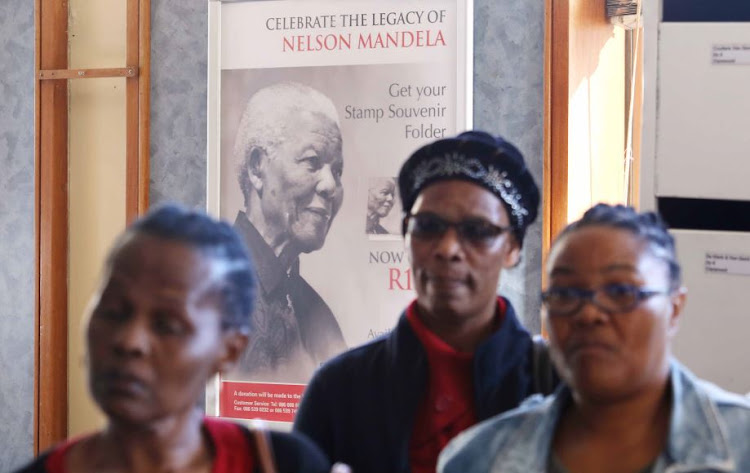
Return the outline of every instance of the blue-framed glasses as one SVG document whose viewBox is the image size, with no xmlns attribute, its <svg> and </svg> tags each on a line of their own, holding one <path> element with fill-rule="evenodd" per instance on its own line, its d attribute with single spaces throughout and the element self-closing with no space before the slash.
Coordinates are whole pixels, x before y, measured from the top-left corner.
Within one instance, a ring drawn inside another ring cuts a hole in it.
<svg viewBox="0 0 750 473">
<path fill-rule="evenodd" d="M 647 289 L 629 284 L 610 284 L 594 289 L 585 289 L 573 287 L 552 287 L 542 293 L 542 303 L 551 316 L 567 316 L 578 312 L 587 301 L 591 303 L 606 313 L 612 314 L 628 312 L 636 308 L 642 301 L 657 295 L 669 295 L 672 291 Z"/>
<path fill-rule="evenodd" d="M 496 225 L 481 218 L 469 218 L 456 222 L 449 221 L 431 212 L 420 212 L 415 214 L 408 214 L 404 219 L 404 232 L 409 233 L 412 237 L 425 240 L 436 239 L 442 237 L 450 227 L 454 228 L 459 238 L 464 241 L 476 245 L 489 244 L 493 239 L 510 230 L 512 227 L 504 227 Z"/>
</svg>

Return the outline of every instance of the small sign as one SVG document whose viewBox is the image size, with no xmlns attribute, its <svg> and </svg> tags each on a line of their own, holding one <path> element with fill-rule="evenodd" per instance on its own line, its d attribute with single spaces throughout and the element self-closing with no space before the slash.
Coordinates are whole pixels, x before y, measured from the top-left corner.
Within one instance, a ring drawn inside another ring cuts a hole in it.
<svg viewBox="0 0 750 473">
<path fill-rule="evenodd" d="M 247 419 L 262 419 L 271 421 L 292 422 L 299 406 L 305 386 L 301 384 L 255 383 L 231 382 L 223 381 L 221 389 L 220 412 L 221 417 Z"/>
<path fill-rule="evenodd" d="M 717 65 L 750 65 L 750 44 L 724 44 L 722 45 L 713 45 L 712 50 L 712 64 Z"/>
<path fill-rule="evenodd" d="M 750 256 L 721 253 L 706 253 L 705 262 L 705 271 L 708 273 L 721 273 L 750 276 Z"/>
</svg>

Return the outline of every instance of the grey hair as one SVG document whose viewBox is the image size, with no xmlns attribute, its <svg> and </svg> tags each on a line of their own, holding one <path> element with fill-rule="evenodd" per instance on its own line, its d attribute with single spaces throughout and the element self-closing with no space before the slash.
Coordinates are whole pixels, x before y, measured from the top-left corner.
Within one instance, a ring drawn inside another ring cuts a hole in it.
<svg viewBox="0 0 750 473">
<path fill-rule="evenodd" d="M 247 205 L 252 188 L 247 172 L 252 149 L 259 148 L 266 150 L 272 150 L 282 143 L 289 134 L 293 125 L 287 117 L 298 112 L 305 112 L 319 114 L 330 119 L 339 127 L 339 118 L 338 113 L 331 99 L 319 91 L 309 86 L 295 82 L 281 82 L 260 89 L 249 99 L 241 119 L 235 141 L 233 155 L 237 168 L 238 180 Z"/>
</svg>

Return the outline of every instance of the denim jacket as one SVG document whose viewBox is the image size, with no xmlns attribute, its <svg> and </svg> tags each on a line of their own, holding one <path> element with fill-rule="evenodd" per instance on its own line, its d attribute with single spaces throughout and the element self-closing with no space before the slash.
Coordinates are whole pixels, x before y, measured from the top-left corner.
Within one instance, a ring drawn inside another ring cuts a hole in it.
<svg viewBox="0 0 750 473">
<path fill-rule="evenodd" d="M 696 377 L 676 361 L 672 359 L 670 373 L 673 400 L 668 441 L 665 451 L 660 455 L 653 469 L 653 473 L 722 472 L 750 472 L 750 399 L 730 393 Z M 438 465 L 438 473 L 545 473 L 554 432 L 563 409 L 570 399 L 570 390 L 562 385 L 553 395 L 543 398 L 538 395 L 533 396 L 516 409 L 488 420 L 466 431 L 454 439 L 441 454 Z"/>
</svg>

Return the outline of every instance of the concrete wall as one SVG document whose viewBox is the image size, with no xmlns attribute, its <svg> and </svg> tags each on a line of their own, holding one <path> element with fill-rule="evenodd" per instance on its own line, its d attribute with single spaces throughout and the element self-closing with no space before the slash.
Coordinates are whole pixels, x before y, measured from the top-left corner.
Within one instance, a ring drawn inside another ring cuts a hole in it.
<svg viewBox="0 0 750 473">
<path fill-rule="evenodd" d="M 501 135 L 518 146 L 527 160 L 527 164 L 541 189 L 543 162 L 543 94 L 544 40 L 545 14 L 543 1 L 514 0 L 475 0 L 474 85 L 474 126 Z M 538 333 L 540 329 L 541 245 L 541 217 L 529 230 L 525 240 L 521 264 L 504 275 L 501 281 L 501 293 L 510 299 L 529 330 Z"/>
<path fill-rule="evenodd" d="M 167 200 L 180 202 L 190 206 L 206 208 L 206 145 L 207 123 L 206 118 L 207 84 L 207 15 L 208 7 L 206 1 L 190 0 L 152 0 L 152 26 L 151 145 L 151 170 L 150 197 L 152 205 Z"/>
<path fill-rule="evenodd" d="M 30 458 L 33 446 L 33 401 L 34 259 L 34 4 L 27 0 L 5 0 L 0 3 L 0 111 L 0 347 L 0 471 L 8 471 Z"/>
<path fill-rule="evenodd" d="M 205 2 L 177 0 L 152 0 L 152 43 L 151 202 L 174 200 L 193 206 L 205 206 L 206 95 L 207 39 L 207 8 Z M 533 174 L 541 185 L 542 177 L 544 20 L 544 2 L 523 0 L 475 0 L 474 123 L 477 128 L 501 134 L 519 146 L 526 156 Z M 501 292 L 509 297 L 531 330 L 539 331 L 539 303 L 541 252 L 541 226 L 539 222 L 531 228 L 525 244 L 522 264 L 504 276 Z"/>
</svg>

